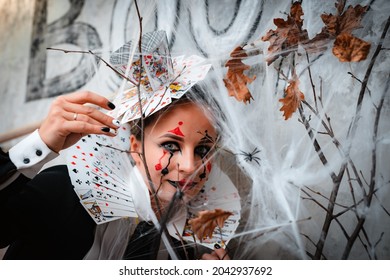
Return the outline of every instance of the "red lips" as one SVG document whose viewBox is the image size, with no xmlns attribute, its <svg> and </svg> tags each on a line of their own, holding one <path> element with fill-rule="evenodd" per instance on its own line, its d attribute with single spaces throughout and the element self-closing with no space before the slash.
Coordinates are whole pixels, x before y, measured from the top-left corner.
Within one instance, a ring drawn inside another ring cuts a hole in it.
<svg viewBox="0 0 390 280">
<path fill-rule="evenodd" d="M 176 188 L 180 188 L 183 191 L 190 189 L 196 186 L 197 184 L 197 182 L 190 181 L 185 179 L 183 179 L 179 181 L 174 181 L 168 180 L 169 183 Z"/>
<path fill-rule="evenodd" d="M 180 187 L 181 188 L 183 189 L 184 187 L 188 187 L 190 188 L 196 185 L 196 183 L 192 181 L 188 181 L 185 179 L 181 179 L 183 180 L 178 181 L 178 183 Z"/>
</svg>

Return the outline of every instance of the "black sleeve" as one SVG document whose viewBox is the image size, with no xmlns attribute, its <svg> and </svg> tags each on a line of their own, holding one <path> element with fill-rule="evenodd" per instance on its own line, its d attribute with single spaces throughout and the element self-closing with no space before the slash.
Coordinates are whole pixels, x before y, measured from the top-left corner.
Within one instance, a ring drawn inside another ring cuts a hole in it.
<svg viewBox="0 0 390 280">
<path fill-rule="evenodd" d="M 0 211 L 1 215 L 0 222 L 0 248 L 9 247 L 3 259 L 82 259 L 92 245 L 94 234 L 95 224 L 80 203 L 71 183 L 66 166 L 56 166 L 45 170 L 31 180 L 21 175 L 7 187 L 0 191 Z M 1 174 L 5 174 L 13 167 L 8 163 L 2 160 L 0 168 Z"/>
<path fill-rule="evenodd" d="M 0 147 L 0 184 L 1 184 L 7 180 L 14 174 L 15 174 L 17 170 L 16 167 L 12 162 L 9 157 L 8 153 L 5 153 Z"/>
</svg>

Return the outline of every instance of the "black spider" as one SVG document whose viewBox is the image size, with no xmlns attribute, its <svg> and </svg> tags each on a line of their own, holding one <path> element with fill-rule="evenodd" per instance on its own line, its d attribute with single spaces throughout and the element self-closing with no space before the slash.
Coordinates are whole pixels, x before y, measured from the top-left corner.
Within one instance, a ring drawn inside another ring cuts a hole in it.
<svg viewBox="0 0 390 280">
<path fill-rule="evenodd" d="M 259 166 L 261 161 L 260 157 L 256 156 L 255 155 L 261 152 L 260 151 L 256 146 L 255 149 L 250 153 L 245 152 L 241 151 L 242 152 L 238 155 L 242 155 L 246 157 L 243 159 L 247 162 L 250 162 L 255 161 Z"/>
</svg>

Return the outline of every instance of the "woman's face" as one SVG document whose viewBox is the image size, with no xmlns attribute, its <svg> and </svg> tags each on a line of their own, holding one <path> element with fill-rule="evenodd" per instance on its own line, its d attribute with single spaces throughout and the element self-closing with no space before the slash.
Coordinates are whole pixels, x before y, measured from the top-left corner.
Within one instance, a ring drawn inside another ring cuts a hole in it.
<svg viewBox="0 0 390 280">
<path fill-rule="evenodd" d="M 215 130 L 209 120 L 204 114 L 201 108 L 192 103 L 176 104 L 166 112 L 157 122 L 153 122 L 145 127 L 144 140 L 146 161 L 155 190 L 163 206 L 166 206 L 179 188 L 183 192 L 184 196 L 183 198 L 186 202 L 192 199 L 202 188 L 207 180 L 212 167 L 210 159 L 215 143 L 217 135 Z M 133 136 L 131 136 L 131 149 L 133 153 L 133 157 L 146 182 L 148 181 L 144 165 L 138 153 L 142 153 L 142 143 Z"/>
</svg>

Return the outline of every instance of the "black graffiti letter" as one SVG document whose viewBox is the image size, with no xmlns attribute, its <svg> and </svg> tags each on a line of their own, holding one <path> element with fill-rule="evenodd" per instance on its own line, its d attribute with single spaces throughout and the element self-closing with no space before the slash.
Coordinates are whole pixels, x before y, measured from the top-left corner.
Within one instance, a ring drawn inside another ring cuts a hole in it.
<svg viewBox="0 0 390 280">
<path fill-rule="evenodd" d="M 85 50 L 101 48 L 102 44 L 99 36 L 95 28 L 87 23 L 79 22 L 74 22 L 81 12 L 84 5 L 85 0 L 69 0 L 70 4 L 70 8 L 62 17 L 50 24 L 47 24 L 47 4 L 48 0 L 36 0 L 34 14 L 32 32 L 32 40 L 30 54 L 30 61 L 28 71 L 26 102 L 44 98 L 57 96 L 65 92 L 69 92 L 77 89 L 86 84 L 93 76 L 92 70 L 89 68 L 87 63 L 84 63 L 87 58 L 88 54 L 83 54 L 81 59 L 75 67 L 67 72 L 52 78 L 46 78 L 47 52 L 46 48 L 52 46 L 60 44 L 69 44 L 77 46 L 81 49 Z"/>
</svg>

